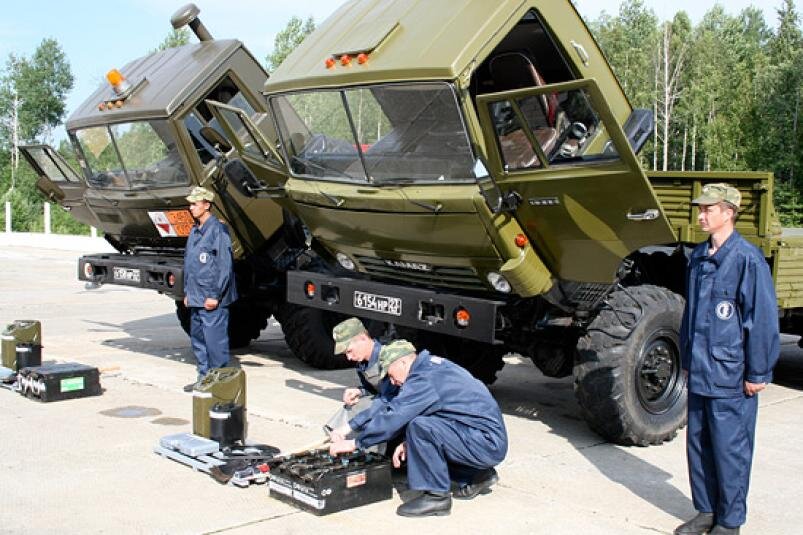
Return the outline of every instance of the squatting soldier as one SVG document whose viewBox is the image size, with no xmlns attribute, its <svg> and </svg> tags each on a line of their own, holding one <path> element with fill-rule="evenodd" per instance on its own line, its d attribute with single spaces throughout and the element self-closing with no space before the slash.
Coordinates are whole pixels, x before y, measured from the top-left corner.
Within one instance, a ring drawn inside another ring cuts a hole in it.
<svg viewBox="0 0 803 535">
<path fill-rule="evenodd" d="M 410 489 L 422 491 L 422 495 L 398 507 L 397 514 L 404 516 L 447 515 L 451 510 L 450 474 L 460 474 L 457 478 L 465 483 L 453 492 L 456 499 L 471 499 L 486 492 L 499 480 L 494 467 L 504 459 L 508 445 L 507 434 L 499 406 L 483 384 L 458 365 L 424 351 L 417 354 L 414 346 L 405 340 L 397 340 L 381 348 L 379 359 L 383 375 L 389 375 L 393 384 L 400 386 L 399 394 L 374 412 L 357 439 L 337 441 L 330 446 L 330 453 L 334 455 L 368 447 L 388 440 L 403 432 L 406 439 L 394 451 L 393 462 L 397 468 L 406 458 L 408 482 Z"/>
<path fill-rule="evenodd" d="M 704 187 L 701 196 L 692 201 L 699 206 L 698 224 L 711 236 L 692 251 L 687 274 L 687 301 L 681 329 L 682 366 L 688 375 L 688 427 L 687 452 L 693 503 L 699 515 L 675 529 L 675 534 L 696 534 L 709 533 L 719 535 L 737 533 L 746 519 L 746 503 L 753 450 L 758 400 L 757 395 L 772 378 L 772 370 L 779 356 L 779 332 L 776 297 L 768 265 L 760 251 L 733 229 L 742 197 L 738 190 L 725 184 L 711 184 Z"/>
</svg>

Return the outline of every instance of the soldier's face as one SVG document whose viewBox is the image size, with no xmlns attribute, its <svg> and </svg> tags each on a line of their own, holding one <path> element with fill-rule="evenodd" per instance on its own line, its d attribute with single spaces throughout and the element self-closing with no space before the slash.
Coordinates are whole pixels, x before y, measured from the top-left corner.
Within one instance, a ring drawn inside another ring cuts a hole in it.
<svg viewBox="0 0 803 535">
<path fill-rule="evenodd" d="M 346 350 L 345 355 L 348 360 L 354 362 L 369 361 L 373 348 L 373 340 L 365 334 L 359 334 L 351 340 Z"/>
<path fill-rule="evenodd" d="M 395 386 L 402 386 L 409 374 L 411 364 L 414 359 L 410 359 L 408 355 L 407 357 L 403 357 L 391 363 L 388 369 L 388 375 L 392 384 Z"/>
<path fill-rule="evenodd" d="M 732 222 L 734 213 L 732 208 L 728 207 L 723 203 L 708 205 L 698 205 L 698 215 L 697 220 L 702 230 L 712 234 L 717 232 Z"/>
<path fill-rule="evenodd" d="M 189 210 L 193 218 L 198 219 L 210 208 L 210 202 L 203 200 L 190 203 Z"/>
</svg>

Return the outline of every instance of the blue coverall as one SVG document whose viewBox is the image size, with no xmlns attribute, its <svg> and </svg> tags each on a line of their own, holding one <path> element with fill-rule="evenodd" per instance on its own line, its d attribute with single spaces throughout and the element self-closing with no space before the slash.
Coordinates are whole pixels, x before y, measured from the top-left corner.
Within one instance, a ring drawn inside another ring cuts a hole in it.
<svg viewBox="0 0 803 535">
<path fill-rule="evenodd" d="M 191 316 L 190 332 L 192 348 L 197 362 L 198 376 L 204 376 L 210 369 L 227 366 L 230 358 L 228 332 L 229 305 L 238 298 L 233 268 L 233 260 L 231 240 L 225 227 L 214 215 L 210 215 L 203 225 L 193 227 L 187 241 L 184 260 L 184 290 Z M 204 303 L 207 298 L 218 299 L 218 306 L 213 310 L 205 310 Z"/>
<path fill-rule="evenodd" d="M 374 339 L 374 346 L 369 360 L 358 363 L 356 369 L 358 377 L 361 383 L 362 396 L 374 396 L 374 402 L 366 409 L 356 414 L 349 422 L 351 429 L 359 433 L 365 425 L 382 406 L 382 402 L 388 402 L 398 394 L 399 388 L 391 383 L 387 375 L 380 379 L 380 371 L 378 358 L 382 345 Z"/>
<path fill-rule="evenodd" d="M 743 382 L 769 383 L 779 355 L 779 331 L 776 295 L 768 266 L 761 252 L 735 231 L 712 256 L 708 255 L 709 241 L 699 244 L 692 252 L 687 273 L 687 302 L 681 328 L 682 368 L 688 371 L 688 421 L 687 450 L 690 482 L 694 506 L 699 512 L 714 513 L 716 524 L 733 529 L 743 524 L 746 518 L 746 502 L 753 451 L 758 395 L 746 396 Z"/>
<path fill-rule="evenodd" d="M 364 448 L 389 440 L 404 430 L 405 434 L 408 482 L 411 489 L 447 493 L 450 488 L 450 468 L 459 467 L 464 474 L 494 467 L 504 459 L 508 446 L 507 434 L 499 406 L 484 385 L 463 368 L 443 358 L 431 355 L 426 351 L 421 351 L 411 366 L 409 373 L 397 396 L 388 402 L 382 402 L 369 421 L 362 427 L 362 433 L 356 440 L 357 447 Z"/>
</svg>

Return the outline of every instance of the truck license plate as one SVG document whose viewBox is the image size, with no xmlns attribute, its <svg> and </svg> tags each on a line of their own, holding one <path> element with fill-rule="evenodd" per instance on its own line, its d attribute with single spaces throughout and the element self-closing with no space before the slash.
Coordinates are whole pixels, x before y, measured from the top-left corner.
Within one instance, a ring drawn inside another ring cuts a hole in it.
<svg viewBox="0 0 803 535">
<path fill-rule="evenodd" d="M 353 306 L 360 309 L 378 312 L 396 316 L 401 316 L 402 312 L 402 299 L 395 297 L 390 297 L 358 291 L 354 292 Z"/>
<path fill-rule="evenodd" d="M 123 268 L 119 267 L 113 267 L 113 278 L 116 280 L 125 281 L 140 282 L 140 270 L 138 269 Z"/>
</svg>

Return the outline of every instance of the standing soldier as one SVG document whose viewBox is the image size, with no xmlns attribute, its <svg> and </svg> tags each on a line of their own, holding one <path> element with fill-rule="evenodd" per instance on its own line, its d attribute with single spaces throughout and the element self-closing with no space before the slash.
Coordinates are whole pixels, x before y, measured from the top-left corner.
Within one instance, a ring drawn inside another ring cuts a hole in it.
<svg viewBox="0 0 803 535">
<path fill-rule="evenodd" d="M 215 194 L 203 187 L 195 187 L 186 198 L 190 202 L 189 211 L 197 223 L 192 229 L 187 241 L 184 260 L 184 305 L 190 309 L 190 332 L 192 348 L 197 362 L 197 381 L 183 387 L 189 393 L 210 369 L 224 367 L 230 363 L 228 329 L 229 313 L 228 306 L 237 299 L 237 294 L 233 266 L 232 244 L 227 229 L 210 211 Z"/>
<path fill-rule="evenodd" d="M 779 356 L 779 337 L 776 296 L 768 266 L 761 252 L 733 229 L 742 197 L 738 190 L 726 184 L 710 184 L 703 188 L 702 195 L 693 201 L 699 208 L 698 223 L 711 236 L 692 251 L 687 274 L 687 301 L 681 329 L 682 367 L 688 378 L 688 416 L 687 453 L 692 496 L 697 516 L 677 528 L 675 534 L 736 534 L 746 518 L 746 502 L 753 450 L 758 401 L 757 395 L 772 378 L 772 370 Z"/>
</svg>

